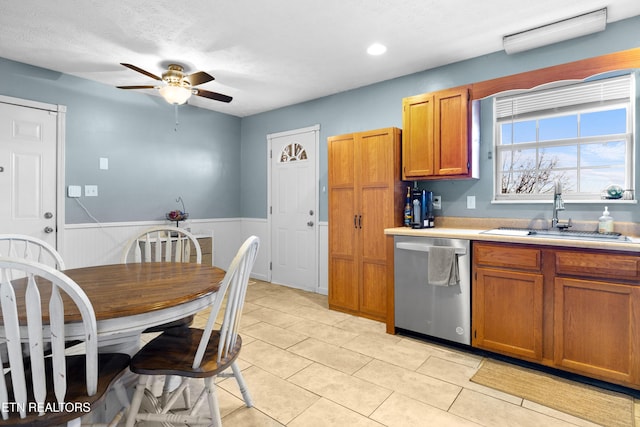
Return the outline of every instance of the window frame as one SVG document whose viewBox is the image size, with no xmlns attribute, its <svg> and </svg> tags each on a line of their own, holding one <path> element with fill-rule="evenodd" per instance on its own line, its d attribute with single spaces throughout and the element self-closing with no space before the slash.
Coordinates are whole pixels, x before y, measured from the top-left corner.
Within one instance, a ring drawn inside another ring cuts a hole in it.
<svg viewBox="0 0 640 427">
<path fill-rule="evenodd" d="M 539 160 L 539 149 L 566 146 L 576 146 L 576 166 L 560 168 L 574 172 L 579 183 L 581 169 L 579 153 L 580 147 L 590 143 L 624 141 L 626 153 L 624 168 L 624 189 L 635 189 L 635 180 L 637 140 L 635 125 L 637 94 L 635 81 L 637 72 L 633 70 L 611 75 L 602 75 L 595 79 L 585 79 L 577 83 L 573 81 L 554 82 L 524 91 L 510 91 L 506 94 L 494 96 L 492 101 L 493 147 L 493 203 L 533 203 L 542 201 L 547 202 L 553 199 L 553 192 L 529 193 L 502 193 L 502 153 L 512 151 L 516 147 L 520 149 L 536 149 L 535 159 Z M 623 100 L 614 100 L 602 102 L 590 102 L 536 110 L 527 110 L 522 114 L 505 117 L 504 109 L 500 110 L 502 117 L 498 117 L 497 107 L 498 102 L 537 93 L 551 93 L 565 91 L 572 86 L 579 89 L 596 81 L 603 82 L 629 78 L 629 96 Z M 539 121 L 549 118 L 576 115 L 578 130 L 580 126 L 580 116 L 592 112 L 612 110 L 618 108 L 626 108 L 626 133 L 581 137 L 578 133 L 575 137 L 539 142 Z M 500 145 L 502 128 L 505 122 L 531 121 L 535 119 L 535 141 L 505 145 Z M 567 201 L 587 203 L 618 202 L 622 200 L 603 199 L 599 194 L 592 193 L 564 193 L 563 198 Z M 634 191 L 631 191 L 631 202 L 635 203 Z M 630 201 L 625 197 L 625 202 Z"/>
</svg>

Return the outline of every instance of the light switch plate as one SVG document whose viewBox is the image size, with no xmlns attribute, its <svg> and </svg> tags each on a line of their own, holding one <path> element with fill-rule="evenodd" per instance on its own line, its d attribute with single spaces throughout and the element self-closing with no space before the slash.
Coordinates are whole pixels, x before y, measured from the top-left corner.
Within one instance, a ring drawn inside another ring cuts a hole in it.
<svg viewBox="0 0 640 427">
<path fill-rule="evenodd" d="M 476 197 L 474 196 L 467 196 L 467 209 L 475 209 L 476 207 Z"/>
<path fill-rule="evenodd" d="M 98 195 L 98 186 L 96 185 L 85 185 L 85 196 L 88 197 L 97 197 Z"/>
<path fill-rule="evenodd" d="M 99 166 L 101 170 L 108 170 L 109 168 L 108 162 L 108 158 L 100 158 L 99 161 Z"/>
</svg>

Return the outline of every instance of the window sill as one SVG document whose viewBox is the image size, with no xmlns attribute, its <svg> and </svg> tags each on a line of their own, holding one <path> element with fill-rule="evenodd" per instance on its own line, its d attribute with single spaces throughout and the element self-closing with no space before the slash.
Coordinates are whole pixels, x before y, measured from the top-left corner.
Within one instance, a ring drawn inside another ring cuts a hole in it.
<svg viewBox="0 0 640 427">
<path fill-rule="evenodd" d="M 563 198 L 564 204 L 598 204 L 603 205 L 610 204 L 608 205 L 631 204 L 638 204 L 638 200 L 612 199 L 603 199 L 581 200 L 575 200 L 567 199 Z M 492 200 L 490 204 L 552 204 L 554 200 Z"/>
</svg>

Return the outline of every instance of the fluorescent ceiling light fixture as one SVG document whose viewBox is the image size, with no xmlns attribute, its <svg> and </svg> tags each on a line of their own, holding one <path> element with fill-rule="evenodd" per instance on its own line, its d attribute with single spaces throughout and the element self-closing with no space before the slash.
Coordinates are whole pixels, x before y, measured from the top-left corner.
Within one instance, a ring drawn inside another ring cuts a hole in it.
<svg viewBox="0 0 640 427">
<path fill-rule="evenodd" d="M 587 13 L 550 24 L 517 33 L 509 35 L 503 37 L 503 45 L 507 54 L 511 54 L 536 48 L 605 30 L 606 25 L 607 9 L 604 8 L 593 12 Z"/>
<path fill-rule="evenodd" d="M 185 87 L 177 85 L 165 85 L 167 86 L 160 87 L 159 91 L 161 95 L 168 103 L 180 105 L 185 103 L 190 97 L 193 91 Z"/>
<path fill-rule="evenodd" d="M 376 56 L 381 55 L 385 53 L 387 49 L 386 46 L 383 45 L 379 43 L 374 43 L 367 48 L 367 53 L 370 55 Z"/>
</svg>

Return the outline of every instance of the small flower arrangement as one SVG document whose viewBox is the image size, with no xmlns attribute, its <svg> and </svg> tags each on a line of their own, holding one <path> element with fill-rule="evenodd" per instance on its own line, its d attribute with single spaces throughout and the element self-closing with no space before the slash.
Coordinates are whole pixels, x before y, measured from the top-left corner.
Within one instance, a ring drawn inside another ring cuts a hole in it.
<svg viewBox="0 0 640 427">
<path fill-rule="evenodd" d="M 173 210 L 165 214 L 167 220 L 174 221 L 182 221 L 188 219 L 189 215 L 189 214 L 184 212 L 180 210 Z"/>
<path fill-rule="evenodd" d="M 165 214 L 166 219 L 171 221 L 175 221 L 176 222 L 176 226 L 179 226 L 179 222 L 188 219 L 189 215 L 189 213 L 185 212 L 184 202 L 181 197 L 177 197 L 176 202 L 182 203 L 182 210 L 173 210 Z"/>
</svg>

